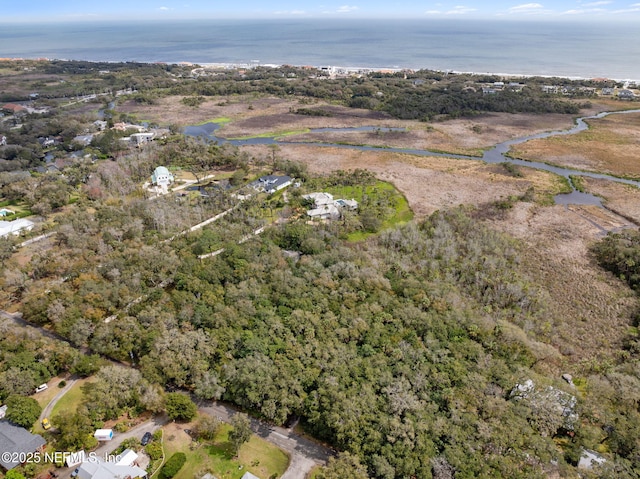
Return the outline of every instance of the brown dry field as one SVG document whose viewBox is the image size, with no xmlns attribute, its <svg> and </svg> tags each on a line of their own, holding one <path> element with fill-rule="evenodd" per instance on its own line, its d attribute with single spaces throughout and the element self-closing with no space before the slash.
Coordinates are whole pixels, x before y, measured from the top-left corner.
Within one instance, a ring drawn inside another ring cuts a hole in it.
<svg viewBox="0 0 640 479">
<path fill-rule="evenodd" d="M 598 179 L 594 179 L 586 177 L 582 177 L 585 188 L 587 192 L 600 196 L 605 199 L 604 204 L 606 208 L 626 218 L 635 224 L 640 226 L 640 189 L 636 188 L 632 186 Z"/>
<path fill-rule="evenodd" d="M 585 180 L 586 189 L 604 197 L 609 210 L 595 207 L 542 206 L 538 204 L 519 202 L 510 210 L 487 220 L 492 226 L 520 240 L 526 253 L 522 255 L 523 272 L 543 290 L 548 312 L 544 324 L 530 324 L 525 329 L 545 332 L 546 341 L 558 352 L 539 362 L 538 367 L 547 371 L 586 374 L 591 366 L 603 358 L 614 357 L 627 333 L 631 315 L 640 305 L 636 295 L 623 283 L 597 266 L 589 253 L 588 246 L 608 232 L 633 225 L 625 217 L 640 222 L 640 191 L 606 181 Z M 364 126 L 405 127 L 410 131 L 401 133 L 361 133 L 303 134 L 287 137 L 288 141 L 314 141 L 343 142 L 470 153 L 509 139 L 544 131 L 569 128 L 575 119 L 569 115 L 529 115 L 489 114 L 474 118 L 427 124 L 392 119 L 379 114 L 317 103 L 309 105 L 273 98 L 210 99 L 197 109 L 185 107 L 178 98 L 169 98 L 152 107 L 128 105 L 118 110 L 164 124 L 196 124 L 221 116 L 233 120 L 222 129 L 221 136 L 238 137 L 269 133 L 281 133 L 311 128 Z M 312 173 L 322 174 L 339 169 L 367 168 L 382 179 L 392 182 L 406 197 L 417 218 L 421 219 L 437 210 L 462 205 L 483 205 L 513 195 L 521 195 L 533 185 L 537 196 L 554 194 L 560 187 L 556 176 L 540 171 L 520 167 L 522 178 L 511 177 L 500 165 L 488 165 L 479 161 L 415 156 L 384 151 L 362 151 L 304 144 L 281 144 L 278 150 L 279 157 L 304 162 Z M 608 128 L 593 129 L 596 134 L 622 128 L 621 118 L 633 119 L 634 124 L 625 129 L 625 138 L 638 138 L 638 121 L 635 115 L 610 116 L 603 122 Z M 317 108 L 321 106 L 334 112 L 334 117 L 310 117 L 291 114 L 288 110 L 302 107 Z M 584 115 L 621 108 L 620 102 L 598 101 Z M 245 151 L 258 158 L 266 158 L 271 154 L 267 146 L 246 146 Z M 541 161 L 551 161 L 550 156 L 543 156 L 540 147 Z"/>
<path fill-rule="evenodd" d="M 571 168 L 609 173 L 619 176 L 626 176 L 640 178 L 640 113 L 614 114 L 601 119 L 588 120 L 589 129 L 574 135 L 558 136 L 545 139 L 535 140 L 516 146 L 512 149 L 513 156 L 529 160 L 543 161 Z M 639 109 L 640 104 L 635 104 Z"/>
<path fill-rule="evenodd" d="M 118 111 L 132 115 L 142 120 L 155 122 L 163 125 L 174 124 L 182 126 L 192 125 L 223 117 L 232 119 L 218 133 L 221 137 L 232 138 L 251 136 L 273 133 L 274 135 L 310 129 L 327 127 L 340 128 L 366 126 L 407 128 L 407 132 L 378 133 L 372 132 L 338 132 L 317 134 L 305 133 L 286 137 L 288 141 L 308 141 L 341 142 L 403 148 L 429 149 L 464 154 L 480 154 L 480 150 L 488 148 L 499 142 L 529 134 L 570 127 L 573 123 L 573 116 L 560 114 L 542 115 L 494 113 L 482 115 L 471 119 L 459 119 L 442 122 L 427 123 L 395 119 L 383 113 L 352 109 L 320 102 L 312 104 L 302 104 L 298 101 L 264 97 L 218 97 L 210 98 L 197 108 L 188 107 L 181 103 L 182 97 L 161 98 L 156 105 L 137 105 L 130 101 L 118 106 Z M 321 109 L 332 113 L 333 117 L 316 117 L 294 114 L 289 111 L 300 108 Z"/>
<path fill-rule="evenodd" d="M 603 209 L 591 206 L 565 206 L 541 207 L 527 203 L 518 203 L 504 219 L 493 221 L 493 226 L 523 241 L 527 252 L 522 257 L 524 270 L 533 283 L 543 288 L 549 313 L 545 324 L 530 325 L 534 329 L 541 328 L 546 331 L 547 341 L 563 355 L 562 359 L 551 358 L 551 364 L 541 364 L 540 367 L 549 369 L 564 368 L 578 375 L 586 373 L 592 365 L 603 359 L 615 357 L 628 332 L 631 315 L 636 312 L 640 303 L 636 294 L 623 283 L 596 265 L 588 250 L 590 244 L 604 235 L 606 230 L 613 230 L 630 225 L 624 219 Z"/>
<path fill-rule="evenodd" d="M 417 218 L 424 218 L 437 210 L 468 204 L 483 204 L 506 198 L 512 195 L 522 196 L 532 185 L 538 194 L 554 194 L 558 192 L 559 184 L 554 176 L 545 172 L 521 167 L 523 178 L 513 178 L 499 165 L 486 164 L 478 160 L 460 160 L 441 157 L 422 157 L 385 151 L 365 151 L 308 145 L 281 145 L 278 154 L 281 158 L 298 161 L 306 164 L 311 173 L 322 174 L 337 170 L 369 169 L 381 179 L 393 183 L 406 197 Z M 263 145 L 258 145 L 243 148 L 255 157 L 267 157 L 270 153 L 268 147 Z"/>
</svg>

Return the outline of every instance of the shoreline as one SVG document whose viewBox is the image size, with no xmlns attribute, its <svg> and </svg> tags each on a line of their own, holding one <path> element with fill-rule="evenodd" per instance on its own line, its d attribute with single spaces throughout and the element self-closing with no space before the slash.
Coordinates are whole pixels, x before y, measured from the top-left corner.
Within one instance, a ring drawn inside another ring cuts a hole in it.
<svg viewBox="0 0 640 479">
<path fill-rule="evenodd" d="M 612 81 L 621 83 L 628 82 L 633 82 L 640 85 L 640 79 L 628 78 L 594 77 L 541 74 L 510 73 L 498 72 L 483 72 L 465 71 L 449 69 L 445 70 L 428 68 L 404 68 L 396 66 L 392 67 L 364 67 L 333 65 L 326 65 L 322 66 L 312 65 L 298 65 L 259 63 L 253 63 L 209 62 L 203 63 L 183 62 L 173 63 L 167 62 L 167 64 L 186 65 L 191 65 L 195 67 L 229 69 L 264 67 L 271 68 L 276 68 L 286 66 L 291 66 L 299 68 L 312 68 L 323 71 L 327 71 L 344 72 L 348 74 L 358 73 L 381 72 L 388 72 L 392 73 L 405 72 L 414 72 L 422 70 L 431 71 L 445 74 L 482 76 L 483 75 L 525 79 L 528 78 L 556 78 L 565 79 L 573 81 L 586 80 L 593 80 Z M 162 62 L 152 62 L 155 63 L 164 63 Z"/>
<path fill-rule="evenodd" d="M 619 83 L 634 83 L 640 86 L 640 79 L 628 78 L 593 77 L 566 75 L 534 74 L 495 72 L 488 72 L 466 71 L 450 69 L 443 70 L 424 67 L 419 69 L 395 66 L 391 67 L 365 67 L 334 65 L 325 65 L 321 66 L 315 65 L 262 63 L 258 60 L 247 62 L 201 62 L 179 61 L 135 61 L 123 60 L 119 61 L 113 60 L 85 60 L 52 58 L 0 57 L 0 62 L 25 61 L 61 61 L 65 62 L 82 61 L 90 63 L 108 63 L 112 64 L 125 63 L 158 64 L 185 66 L 191 66 L 195 68 L 212 69 L 248 69 L 260 67 L 273 68 L 288 66 L 299 68 L 311 68 L 339 75 L 364 74 L 378 72 L 398 73 L 403 72 L 414 72 L 423 70 L 455 75 L 492 76 L 514 79 L 541 78 L 557 78 L 573 81 L 588 80 L 613 81 Z"/>
</svg>

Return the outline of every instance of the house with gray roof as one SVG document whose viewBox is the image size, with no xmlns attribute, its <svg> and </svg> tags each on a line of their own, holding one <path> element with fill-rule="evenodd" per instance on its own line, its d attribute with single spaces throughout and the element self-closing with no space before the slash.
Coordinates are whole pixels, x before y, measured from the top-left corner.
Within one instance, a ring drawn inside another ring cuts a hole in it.
<svg viewBox="0 0 640 479">
<path fill-rule="evenodd" d="M 348 210 L 355 211 L 358 207 L 358 202 L 353 199 L 349 200 L 343 199 L 334 199 L 330 193 L 322 192 L 317 192 L 303 195 L 304 199 L 313 201 L 313 208 L 307 211 L 307 215 L 313 219 L 319 219 L 324 220 L 329 219 L 333 220 L 338 219 L 342 216 L 341 210 Z"/>
<path fill-rule="evenodd" d="M 267 175 L 261 177 L 249 185 L 259 192 L 265 192 L 269 194 L 272 194 L 286 187 L 291 185 L 293 180 L 290 176 L 285 176 Z"/>
<path fill-rule="evenodd" d="M 96 456 L 87 461 L 83 461 L 78 470 L 78 479 L 123 479 L 127 478 L 131 479 L 147 477 L 147 472 L 143 469 L 132 464 L 128 465 L 113 461 L 104 461 L 101 457 Z"/>
<path fill-rule="evenodd" d="M 635 98 L 635 94 L 631 90 L 625 89 L 621 89 L 620 91 L 619 89 L 617 96 L 621 99 L 633 99 Z"/>
<path fill-rule="evenodd" d="M 308 210 L 307 213 L 308 216 L 313 219 L 319 219 L 323 220 L 328 219 L 335 220 L 339 219 L 341 215 L 339 209 L 333 204 L 326 204 L 319 207 Z"/>
<path fill-rule="evenodd" d="M 41 449 L 46 443 L 42 436 L 32 434 L 24 428 L 23 428 L 3 419 L 0 422 L 0 452 L 5 453 L 0 456 L 0 464 L 6 470 L 12 469 L 21 463 L 13 460 L 19 457 L 24 457 Z"/>
</svg>

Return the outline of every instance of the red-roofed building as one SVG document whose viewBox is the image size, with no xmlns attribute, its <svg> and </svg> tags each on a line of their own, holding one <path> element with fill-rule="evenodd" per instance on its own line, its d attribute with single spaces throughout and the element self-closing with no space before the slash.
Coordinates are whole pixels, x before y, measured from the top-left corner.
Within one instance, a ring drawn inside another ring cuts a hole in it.
<svg viewBox="0 0 640 479">
<path fill-rule="evenodd" d="M 8 103 L 2 106 L 2 110 L 15 114 L 21 112 L 26 112 L 27 109 L 21 105 L 12 103 Z"/>
</svg>

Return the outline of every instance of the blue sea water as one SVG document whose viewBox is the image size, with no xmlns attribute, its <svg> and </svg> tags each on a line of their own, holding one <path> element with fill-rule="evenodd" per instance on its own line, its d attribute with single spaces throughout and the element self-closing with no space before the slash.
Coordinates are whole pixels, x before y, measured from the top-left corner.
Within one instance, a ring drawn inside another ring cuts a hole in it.
<svg viewBox="0 0 640 479">
<path fill-rule="evenodd" d="M 632 23 L 596 23 L 424 20 L 322 20 L 200 20 L 195 21 L 80 23 L 0 24 L 0 57 L 67 59 L 98 61 L 180 62 L 245 64 L 249 63 L 380 68 L 422 68 L 447 71 L 576 77 L 591 78 L 640 79 L 640 29 Z"/>
</svg>

